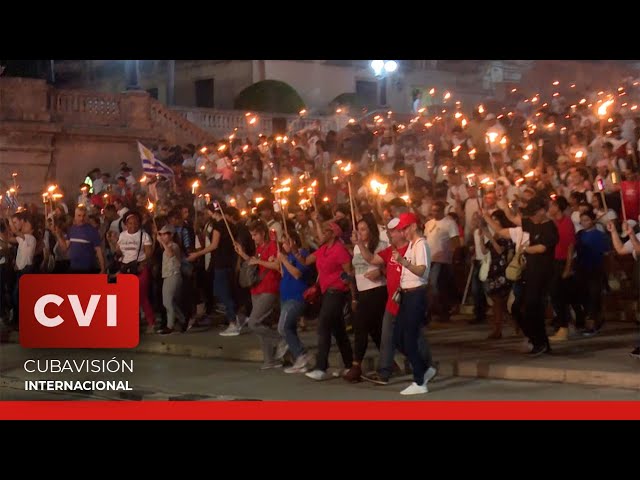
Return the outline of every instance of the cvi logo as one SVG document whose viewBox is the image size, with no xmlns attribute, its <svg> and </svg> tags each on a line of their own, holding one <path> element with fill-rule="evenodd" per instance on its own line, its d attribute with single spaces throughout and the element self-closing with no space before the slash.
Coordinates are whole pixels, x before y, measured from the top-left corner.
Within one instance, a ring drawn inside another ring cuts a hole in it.
<svg viewBox="0 0 640 480">
<path fill-rule="evenodd" d="M 139 342 L 139 282 L 137 276 L 126 274 L 117 275 L 116 283 L 107 283 L 107 276 L 98 274 L 66 275 L 49 274 L 45 275 L 30 274 L 20 277 L 20 343 L 23 347 L 34 348 L 135 348 Z"/>
</svg>

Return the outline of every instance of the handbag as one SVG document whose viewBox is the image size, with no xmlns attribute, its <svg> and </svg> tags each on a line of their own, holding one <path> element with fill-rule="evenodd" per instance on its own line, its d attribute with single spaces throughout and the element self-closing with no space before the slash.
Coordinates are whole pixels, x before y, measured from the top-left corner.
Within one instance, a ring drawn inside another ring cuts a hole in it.
<svg viewBox="0 0 640 480">
<path fill-rule="evenodd" d="M 140 266 L 138 260 L 140 253 L 142 249 L 143 237 L 143 232 L 140 228 L 140 242 L 139 249 L 136 256 L 136 260 L 125 264 L 121 264 L 120 269 L 120 273 L 127 274 L 140 275 Z"/>
<path fill-rule="evenodd" d="M 303 298 L 306 304 L 317 304 L 320 300 L 322 295 L 320 287 L 318 283 L 316 283 L 310 287 L 303 292 Z"/>
<path fill-rule="evenodd" d="M 513 257 L 506 268 L 505 275 L 507 279 L 513 282 L 517 281 L 521 278 L 525 265 L 524 249 L 522 247 L 524 236 L 524 231 L 523 235 L 519 244 Z"/>
<path fill-rule="evenodd" d="M 238 279 L 239 286 L 243 288 L 250 288 L 256 285 L 261 282 L 264 276 L 259 275 L 259 265 L 251 265 L 246 261 L 242 261 L 240 265 Z"/>
</svg>

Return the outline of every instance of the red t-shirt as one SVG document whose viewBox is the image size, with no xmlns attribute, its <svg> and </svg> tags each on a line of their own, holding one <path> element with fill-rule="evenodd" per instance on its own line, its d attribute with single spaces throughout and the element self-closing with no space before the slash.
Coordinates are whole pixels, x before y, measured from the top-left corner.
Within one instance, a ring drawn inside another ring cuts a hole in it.
<svg viewBox="0 0 640 480">
<path fill-rule="evenodd" d="M 251 295 L 264 294 L 262 293 L 279 294 L 280 274 L 278 271 L 259 265 L 259 276 L 264 276 L 261 282 L 252 288 L 251 289 Z M 277 246 L 275 242 L 271 241 L 268 243 L 262 244 L 256 248 L 256 258 L 257 258 L 263 261 L 268 261 L 277 257 Z"/>
<path fill-rule="evenodd" d="M 575 227 L 570 217 L 564 215 L 561 220 L 554 220 L 554 222 L 558 231 L 558 242 L 556 245 L 554 259 L 557 260 L 566 260 L 568 249 L 570 245 L 575 245 L 576 238 L 575 237 Z"/>
<path fill-rule="evenodd" d="M 622 181 L 620 185 L 622 194 L 622 201 L 624 202 L 625 212 L 628 220 L 638 221 L 638 216 L 640 213 L 640 182 L 636 181 Z"/>
<path fill-rule="evenodd" d="M 386 308 L 387 311 L 395 316 L 399 311 L 399 304 L 393 301 L 393 295 L 399 286 L 401 278 L 402 266 L 393 259 L 392 255 L 393 251 L 393 247 L 390 246 L 377 253 L 386 263 L 386 273 L 388 297 Z M 403 257 L 409 245 L 408 244 L 398 250 Z"/>
<path fill-rule="evenodd" d="M 341 276 L 344 271 L 342 265 L 351 262 L 351 256 L 344 245 L 341 241 L 335 241 L 332 246 L 327 247 L 327 244 L 322 245 L 313 255 L 315 256 L 320 288 L 323 293 L 328 289 L 333 289 L 343 291 L 349 291 L 349 286 L 342 280 Z"/>
</svg>

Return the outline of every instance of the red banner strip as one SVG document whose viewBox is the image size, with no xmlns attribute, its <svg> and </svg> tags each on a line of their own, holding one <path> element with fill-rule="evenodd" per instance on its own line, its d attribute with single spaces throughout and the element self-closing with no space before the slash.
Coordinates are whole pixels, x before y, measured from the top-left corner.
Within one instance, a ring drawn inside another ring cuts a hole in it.
<svg viewBox="0 0 640 480">
<path fill-rule="evenodd" d="M 513 420 L 517 419 L 547 420 L 624 420 L 629 419 L 640 420 L 640 402 L 527 402 L 475 402 L 471 401 L 449 402 L 427 401 L 415 402 L 317 402 L 217 401 L 213 402 L 167 401 L 126 402 L 36 401 L 19 402 L 9 401 L 0 401 L 0 420 L 63 420 L 117 419 L 130 420 L 163 420 L 167 419 L 184 420 L 277 420 L 436 420 L 479 420 L 492 419 Z"/>
</svg>

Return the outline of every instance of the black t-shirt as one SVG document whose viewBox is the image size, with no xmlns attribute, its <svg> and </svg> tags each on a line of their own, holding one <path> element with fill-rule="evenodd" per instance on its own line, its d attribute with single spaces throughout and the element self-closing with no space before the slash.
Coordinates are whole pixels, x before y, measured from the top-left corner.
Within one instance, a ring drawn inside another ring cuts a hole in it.
<svg viewBox="0 0 640 480">
<path fill-rule="evenodd" d="M 525 254 L 526 260 L 525 278 L 529 278 L 534 277 L 539 278 L 548 276 L 550 279 L 553 269 L 553 264 L 555 251 L 555 247 L 558 242 L 559 238 L 558 232 L 554 222 L 549 220 L 539 224 L 534 224 L 530 219 L 522 219 L 522 230 L 530 234 L 530 241 L 529 246 L 541 245 L 545 245 L 546 249 L 545 253 L 541 254 Z"/>
<path fill-rule="evenodd" d="M 238 243 L 242 246 L 245 253 L 250 256 L 254 256 L 256 248 L 254 242 L 248 229 L 245 224 L 239 223 L 231 227 L 235 238 Z"/>
<path fill-rule="evenodd" d="M 214 231 L 218 231 L 220 235 L 220 241 L 217 248 L 213 251 L 211 260 L 214 269 L 232 268 L 235 266 L 236 256 L 235 250 L 227 229 L 223 220 L 213 222 L 213 227 Z"/>
</svg>

